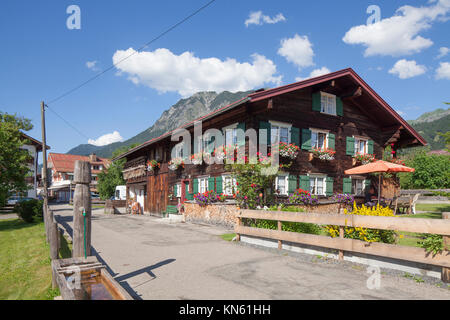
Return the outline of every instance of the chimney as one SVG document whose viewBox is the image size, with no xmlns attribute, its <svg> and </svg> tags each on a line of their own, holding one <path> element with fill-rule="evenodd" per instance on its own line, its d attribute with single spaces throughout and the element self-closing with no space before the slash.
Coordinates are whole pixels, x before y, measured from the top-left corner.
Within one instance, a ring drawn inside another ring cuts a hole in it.
<svg viewBox="0 0 450 320">
<path fill-rule="evenodd" d="M 93 154 L 89 155 L 90 161 L 91 162 L 97 162 L 97 157 L 95 153 L 91 153 Z"/>
</svg>

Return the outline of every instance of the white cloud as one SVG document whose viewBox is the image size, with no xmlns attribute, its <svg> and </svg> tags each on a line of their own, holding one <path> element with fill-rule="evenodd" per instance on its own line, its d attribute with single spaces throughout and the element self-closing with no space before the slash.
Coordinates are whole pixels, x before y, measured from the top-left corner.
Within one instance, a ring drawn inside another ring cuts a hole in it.
<svg viewBox="0 0 450 320">
<path fill-rule="evenodd" d="M 283 14 L 280 13 L 273 17 L 274 18 L 269 17 L 271 16 L 263 15 L 262 11 L 258 11 L 256 12 L 252 12 L 250 13 L 248 19 L 244 22 L 247 28 L 250 24 L 261 25 L 265 23 L 270 24 L 274 24 L 282 21 L 286 21 L 286 19 Z"/>
<path fill-rule="evenodd" d="M 312 48 L 312 44 L 309 40 L 307 36 L 300 36 L 297 34 L 292 38 L 281 39 L 281 46 L 278 51 L 278 54 L 284 57 L 288 61 L 295 64 L 300 70 L 304 67 L 313 66 L 314 64 L 313 60 L 314 52 Z"/>
<path fill-rule="evenodd" d="M 438 1 L 430 1 L 430 6 L 416 7 L 406 5 L 398 8 L 395 15 L 372 24 L 355 26 L 348 31 L 343 38 L 343 41 L 348 44 L 360 44 L 366 47 L 364 54 L 365 56 L 384 55 L 398 56 L 403 55 L 409 55 L 430 47 L 433 43 L 431 40 L 418 35 L 423 31 L 430 28 L 434 20 L 443 21 L 447 19 L 447 15 L 450 10 L 450 0 L 440 0 Z"/>
<path fill-rule="evenodd" d="M 405 79 L 414 77 L 422 74 L 426 72 L 426 67 L 422 65 L 419 65 L 413 60 L 400 59 L 402 60 L 397 61 L 393 67 L 389 71 L 389 73 L 396 75 L 401 79 Z"/>
<path fill-rule="evenodd" d="M 450 53 L 450 48 L 446 47 L 441 47 L 439 50 L 439 55 L 435 58 L 438 59 L 445 57 L 448 54 Z"/>
<path fill-rule="evenodd" d="M 243 91 L 262 86 L 267 83 L 273 83 L 277 85 L 281 83 L 281 76 L 276 76 L 276 66 L 272 61 L 261 55 L 257 54 L 252 55 L 252 62 L 239 62 L 234 59 L 228 58 L 223 61 L 217 58 L 198 58 L 192 52 L 187 52 L 177 55 L 164 47 L 151 52 L 136 52 L 132 47 L 127 50 L 117 50 L 113 57 L 113 63 L 115 64 L 130 55 L 134 55 L 116 66 L 120 73 L 127 73 L 130 81 L 136 84 L 142 84 L 155 89 L 160 93 L 171 92 L 178 92 L 181 96 L 186 97 L 200 91 Z"/>
<path fill-rule="evenodd" d="M 97 146 L 102 146 L 110 144 L 116 142 L 120 142 L 124 140 L 118 131 L 114 131 L 113 133 L 106 134 L 102 136 L 101 136 L 97 139 L 96 140 L 90 139 L 88 141 L 89 144 Z"/>
<path fill-rule="evenodd" d="M 88 61 L 87 60 L 86 65 L 87 68 L 92 70 L 93 71 L 97 71 L 101 70 L 97 67 L 97 61 Z"/>
<path fill-rule="evenodd" d="M 296 77 L 295 80 L 298 81 L 306 80 L 307 79 L 316 77 L 327 74 L 331 72 L 327 67 L 321 67 L 323 68 L 315 69 L 308 75 L 310 76 L 306 78 Z"/>
<path fill-rule="evenodd" d="M 441 62 L 439 67 L 436 70 L 436 79 L 446 79 L 450 80 L 450 62 Z"/>
</svg>

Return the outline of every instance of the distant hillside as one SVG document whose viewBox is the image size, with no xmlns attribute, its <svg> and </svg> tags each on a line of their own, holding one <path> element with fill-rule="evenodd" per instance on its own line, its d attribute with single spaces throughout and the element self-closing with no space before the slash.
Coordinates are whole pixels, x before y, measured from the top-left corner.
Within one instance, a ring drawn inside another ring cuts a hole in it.
<svg viewBox="0 0 450 320">
<path fill-rule="evenodd" d="M 450 108 L 446 109 L 438 109 L 432 112 L 425 113 L 416 120 L 408 121 L 419 134 L 423 136 L 428 143 L 431 150 L 440 150 L 445 148 L 445 143 L 442 137 L 438 135 L 439 132 L 444 133 L 450 130 Z"/>
<path fill-rule="evenodd" d="M 134 143 L 142 143 L 157 137 L 186 123 L 243 98 L 253 91 L 232 93 L 227 91 L 221 93 L 211 92 L 199 92 L 186 99 L 182 99 L 163 113 L 159 119 L 150 127 L 146 130 L 123 142 L 119 142 L 104 146 L 99 147 L 88 144 L 82 144 L 70 150 L 67 154 L 86 155 L 93 153 L 101 157 L 110 158 L 114 150 L 121 147 L 128 146 Z"/>
</svg>

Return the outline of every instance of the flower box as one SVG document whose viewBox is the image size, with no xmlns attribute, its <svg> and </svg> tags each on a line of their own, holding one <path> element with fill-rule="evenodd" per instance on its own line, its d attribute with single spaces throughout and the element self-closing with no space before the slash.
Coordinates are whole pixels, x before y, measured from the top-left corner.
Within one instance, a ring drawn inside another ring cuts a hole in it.
<svg viewBox="0 0 450 320">
<path fill-rule="evenodd" d="M 294 144 L 289 144 L 282 142 L 280 142 L 279 145 L 279 155 L 284 158 L 287 158 L 292 160 L 296 159 L 298 155 L 299 147 Z"/>
<path fill-rule="evenodd" d="M 184 167 L 184 160 L 181 158 L 175 158 L 171 160 L 170 160 L 168 164 L 168 168 L 173 171 L 174 171 L 180 168 L 180 167 Z"/>
<path fill-rule="evenodd" d="M 147 170 L 151 172 L 153 172 L 157 169 L 160 168 L 160 163 L 155 160 L 150 160 L 148 161 L 147 162 Z"/>
<path fill-rule="evenodd" d="M 361 162 L 363 165 L 368 164 L 374 161 L 375 161 L 375 155 L 373 154 L 359 154 L 359 153 L 355 155 L 354 154 L 353 159 L 354 159 L 353 164 L 354 165 L 359 162 Z"/>
<path fill-rule="evenodd" d="M 313 158 L 317 158 L 323 161 L 331 161 L 335 159 L 335 155 L 336 151 L 330 148 L 326 149 L 313 148 L 310 154 L 311 155 L 312 153 Z M 312 160 L 311 156 L 310 155 L 310 160 Z"/>
</svg>

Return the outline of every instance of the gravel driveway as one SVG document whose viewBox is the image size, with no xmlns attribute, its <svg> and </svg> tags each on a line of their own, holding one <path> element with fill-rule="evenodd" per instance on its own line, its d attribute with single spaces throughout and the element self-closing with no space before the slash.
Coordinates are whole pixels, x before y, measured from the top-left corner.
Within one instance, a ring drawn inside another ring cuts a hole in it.
<svg viewBox="0 0 450 320">
<path fill-rule="evenodd" d="M 220 235 L 231 231 L 220 227 L 187 223 L 169 224 L 158 218 L 148 216 L 104 215 L 101 210 L 94 210 L 92 222 L 92 244 L 114 278 L 137 299 L 325 299 L 450 299 L 450 290 L 427 283 L 419 283 L 404 277 L 388 274 L 381 274 L 381 288 L 372 290 L 367 288 L 368 274 L 365 267 L 331 263 L 317 259 L 306 259 L 291 253 L 261 249 L 242 244 L 222 240 Z M 60 205 L 52 207 L 56 218 L 71 234 L 72 218 L 71 207 Z"/>
</svg>

